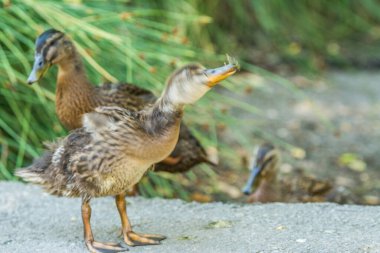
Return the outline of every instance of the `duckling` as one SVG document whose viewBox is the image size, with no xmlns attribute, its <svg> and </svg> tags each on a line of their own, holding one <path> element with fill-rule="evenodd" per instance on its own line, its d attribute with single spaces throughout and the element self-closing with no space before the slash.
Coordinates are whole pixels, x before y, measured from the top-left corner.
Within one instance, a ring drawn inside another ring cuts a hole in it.
<svg viewBox="0 0 380 253">
<path fill-rule="evenodd" d="M 331 183 L 327 180 L 319 180 L 313 177 L 305 175 L 301 170 L 297 171 L 297 174 L 286 180 L 278 180 L 277 176 L 281 159 L 279 151 L 270 143 L 265 143 L 258 148 L 255 159 L 252 171 L 246 185 L 243 190 L 244 194 L 249 195 L 247 202 L 260 202 L 264 203 L 271 202 L 319 202 L 328 201 L 333 187 Z M 253 193 L 252 192 L 253 185 L 255 185 L 255 189 Z"/>
<path fill-rule="evenodd" d="M 90 200 L 95 197 L 115 196 L 116 204 L 121 220 L 124 242 L 129 246 L 158 244 L 167 237 L 161 235 L 143 234 L 134 232 L 127 216 L 126 209 L 125 193 L 127 189 L 136 184 L 151 166 L 168 156 L 175 148 L 179 135 L 184 106 L 195 102 L 199 99 L 216 84 L 236 72 L 236 66 L 231 64 L 215 69 L 207 69 L 195 63 L 184 67 L 175 72 L 168 80 L 166 87 L 159 99 L 153 105 L 148 105 L 138 111 L 133 111 L 115 106 L 108 106 L 96 107 L 93 112 L 85 113 L 83 117 L 83 127 L 74 130 L 67 136 L 47 145 L 47 151 L 29 167 L 18 170 L 16 174 L 27 181 L 41 185 L 49 193 L 56 196 L 77 197 L 82 197 L 82 217 L 84 228 L 84 240 L 89 252 L 116 252 L 126 250 L 118 244 L 98 242 L 94 240 L 90 222 L 91 213 Z"/>
<path fill-rule="evenodd" d="M 58 74 L 56 88 L 56 109 L 57 115 L 60 121 L 67 129 L 71 130 L 82 127 L 82 115 L 86 113 L 91 112 L 98 106 L 119 106 L 127 109 L 131 111 L 139 111 L 147 105 L 155 102 L 157 98 L 148 90 L 129 84 L 105 84 L 100 87 L 96 87 L 88 80 L 84 66 L 73 42 L 70 38 L 63 33 L 54 29 L 49 29 L 41 34 L 36 40 L 35 59 L 33 69 L 27 81 L 30 85 L 41 79 L 51 66 L 58 65 Z M 188 128 L 183 123 L 180 132 L 179 142 L 171 155 L 155 166 L 155 171 L 179 172 L 183 172 L 188 170 L 199 163 L 207 163 L 211 165 L 216 165 L 209 160 L 207 154 L 197 139 L 193 136 Z"/>
</svg>

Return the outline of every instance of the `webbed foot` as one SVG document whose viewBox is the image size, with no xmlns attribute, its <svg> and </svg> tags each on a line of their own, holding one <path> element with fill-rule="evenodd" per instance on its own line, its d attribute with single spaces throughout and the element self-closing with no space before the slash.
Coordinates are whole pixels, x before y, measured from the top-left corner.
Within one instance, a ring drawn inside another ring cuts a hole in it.
<svg viewBox="0 0 380 253">
<path fill-rule="evenodd" d="M 132 231 L 131 231 L 124 233 L 124 240 L 127 245 L 132 246 L 154 245 L 159 245 L 162 240 L 166 239 L 166 236 L 155 234 L 146 234 L 136 233 Z"/>
<path fill-rule="evenodd" d="M 128 248 L 126 248 L 122 247 L 119 243 L 103 243 L 95 241 L 89 241 L 85 243 L 89 251 L 93 253 L 112 253 L 128 251 Z"/>
</svg>

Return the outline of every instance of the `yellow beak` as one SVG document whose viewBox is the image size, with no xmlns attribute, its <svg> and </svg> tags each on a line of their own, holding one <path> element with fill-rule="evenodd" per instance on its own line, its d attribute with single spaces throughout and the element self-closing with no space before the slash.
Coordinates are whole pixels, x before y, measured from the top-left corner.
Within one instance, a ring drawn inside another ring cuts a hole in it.
<svg viewBox="0 0 380 253">
<path fill-rule="evenodd" d="M 234 74 L 238 70 L 238 66 L 235 64 L 229 64 L 222 67 L 217 68 L 213 69 L 209 69 L 205 70 L 205 75 L 208 77 L 209 81 L 207 85 L 210 87 L 212 87 L 216 85 L 216 84 Z"/>
</svg>

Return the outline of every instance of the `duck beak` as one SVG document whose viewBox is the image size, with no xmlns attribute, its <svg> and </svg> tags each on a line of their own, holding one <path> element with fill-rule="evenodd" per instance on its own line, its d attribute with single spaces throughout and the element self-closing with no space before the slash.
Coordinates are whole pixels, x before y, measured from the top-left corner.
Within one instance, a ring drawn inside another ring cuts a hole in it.
<svg viewBox="0 0 380 253">
<path fill-rule="evenodd" d="M 32 84 L 40 80 L 44 75 L 49 68 L 50 66 L 50 64 L 45 64 L 45 62 L 41 54 L 36 54 L 34 63 L 33 68 L 27 80 L 27 83 L 31 85 Z"/>
<path fill-rule="evenodd" d="M 238 70 L 238 66 L 235 64 L 229 64 L 222 67 L 217 68 L 213 69 L 208 69 L 204 72 L 208 79 L 208 81 L 207 86 L 212 87 L 216 85 L 216 84 L 234 74 Z"/>
<path fill-rule="evenodd" d="M 242 191 L 243 191 L 244 194 L 247 195 L 251 194 L 253 185 L 255 181 L 261 170 L 261 166 L 259 166 L 255 165 L 245 186 Z"/>
</svg>

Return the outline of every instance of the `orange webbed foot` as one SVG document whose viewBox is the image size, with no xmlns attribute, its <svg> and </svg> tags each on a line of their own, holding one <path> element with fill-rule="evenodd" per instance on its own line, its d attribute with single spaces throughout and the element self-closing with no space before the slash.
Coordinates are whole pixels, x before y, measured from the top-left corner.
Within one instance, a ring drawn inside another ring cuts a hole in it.
<svg viewBox="0 0 380 253">
<path fill-rule="evenodd" d="M 119 243 L 103 243 L 95 241 L 90 241 L 86 242 L 87 249 L 92 253 L 110 253 L 123 252 L 128 251 L 128 248 L 126 248 L 122 247 Z"/>
<path fill-rule="evenodd" d="M 162 240 L 166 239 L 166 236 L 155 234 L 146 234 L 136 233 L 132 231 L 131 231 L 124 233 L 124 240 L 127 245 L 132 246 L 154 245 L 159 245 Z"/>
</svg>

